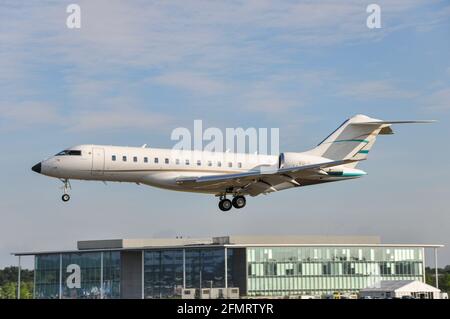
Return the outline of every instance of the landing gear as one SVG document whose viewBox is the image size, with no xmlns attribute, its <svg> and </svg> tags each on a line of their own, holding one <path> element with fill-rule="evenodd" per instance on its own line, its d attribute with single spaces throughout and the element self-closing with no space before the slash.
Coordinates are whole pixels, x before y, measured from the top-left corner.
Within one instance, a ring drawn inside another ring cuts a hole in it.
<svg viewBox="0 0 450 319">
<path fill-rule="evenodd" d="M 228 211 L 233 207 L 237 209 L 243 208 L 246 204 L 246 200 L 244 196 L 240 195 L 235 195 L 232 201 L 226 198 L 225 195 L 221 195 L 223 196 L 220 196 L 219 206 L 220 210 L 224 211 Z"/>
<path fill-rule="evenodd" d="M 219 201 L 219 206 L 220 210 L 225 211 L 229 211 L 232 207 L 232 202 L 228 199 L 224 198 Z"/>
<path fill-rule="evenodd" d="M 232 201 L 232 204 L 234 208 L 239 209 L 245 207 L 246 203 L 246 200 L 244 196 L 238 195 L 239 196 L 235 196 Z"/>
<path fill-rule="evenodd" d="M 70 195 L 68 193 L 68 189 L 71 189 L 71 187 L 70 183 L 68 179 L 61 179 L 61 180 L 64 184 L 62 188 L 64 193 L 62 196 L 62 201 L 65 202 L 69 201 L 70 199 Z"/>
</svg>

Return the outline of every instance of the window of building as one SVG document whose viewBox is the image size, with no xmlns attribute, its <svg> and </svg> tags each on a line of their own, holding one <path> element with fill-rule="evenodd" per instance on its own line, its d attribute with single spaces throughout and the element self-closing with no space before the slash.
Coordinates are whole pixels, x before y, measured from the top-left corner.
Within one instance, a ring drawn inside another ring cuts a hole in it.
<svg viewBox="0 0 450 319">
<path fill-rule="evenodd" d="M 169 159 L 167 158 L 165 158 L 165 164 L 169 164 Z"/>
<path fill-rule="evenodd" d="M 242 168 L 242 163 L 240 162 L 237 163 L 238 168 Z"/>
<path fill-rule="evenodd" d="M 180 164 L 180 160 L 178 159 L 177 158 L 175 162 L 177 166 L 178 165 Z"/>
<path fill-rule="evenodd" d="M 186 159 L 185 161 L 185 165 L 189 165 L 189 159 Z"/>
<path fill-rule="evenodd" d="M 127 160 L 127 156 L 123 156 L 122 159 L 125 163 Z"/>
<path fill-rule="evenodd" d="M 208 165 L 207 163 L 208 166 L 212 166 L 212 161 L 208 161 Z"/>
<path fill-rule="evenodd" d="M 201 161 L 199 160 L 197 160 L 197 166 L 200 166 L 201 165 Z"/>
<path fill-rule="evenodd" d="M 232 167 L 232 162 L 228 162 L 228 167 L 232 168 L 230 167 Z"/>
<path fill-rule="evenodd" d="M 286 268 L 286 271 L 285 272 L 287 276 L 293 276 L 294 274 L 294 269 L 292 268 Z"/>
<path fill-rule="evenodd" d="M 144 157 L 144 163 L 148 163 L 148 157 Z"/>
<path fill-rule="evenodd" d="M 264 275 L 267 276 L 276 276 L 277 274 L 277 264 L 273 262 L 267 262 L 269 263 L 264 263 Z"/>
<path fill-rule="evenodd" d="M 116 161 L 116 155 L 112 155 L 112 161 Z"/>
<path fill-rule="evenodd" d="M 322 266 L 322 274 L 325 275 L 330 275 L 332 274 L 331 263 L 327 262 L 328 263 L 323 263 Z"/>
<path fill-rule="evenodd" d="M 156 156 L 154 159 L 154 163 L 156 164 L 159 163 L 159 160 Z"/>
<path fill-rule="evenodd" d="M 221 167 L 221 161 L 218 161 L 217 164 L 218 167 Z"/>
<path fill-rule="evenodd" d="M 136 156 L 133 157 L 133 162 L 137 162 L 137 160 L 138 160 Z"/>
</svg>

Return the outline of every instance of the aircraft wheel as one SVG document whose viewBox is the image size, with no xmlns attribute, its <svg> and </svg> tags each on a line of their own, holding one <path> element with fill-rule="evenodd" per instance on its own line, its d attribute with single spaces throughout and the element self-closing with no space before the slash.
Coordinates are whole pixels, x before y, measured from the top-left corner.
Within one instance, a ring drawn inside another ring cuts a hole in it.
<svg viewBox="0 0 450 319">
<path fill-rule="evenodd" d="M 63 196 L 62 194 L 62 201 L 66 202 L 69 201 L 70 197 L 68 194 L 64 194 Z"/>
<path fill-rule="evenodd" d="M 237 209 L 239 209 L 245 207 L 246 203 L 246 200 L 244 196 L 237 196 L 233 198 L 232 205 Z"/>
<path fill-rule="evenodd" d="M 222 199 L 221 201 L 220 199 L 219 206 L 220 210 L 225 211 L 229 211 L 232 207 L 233 206 L 231 201 L 228 199 Z"/>
</svg>

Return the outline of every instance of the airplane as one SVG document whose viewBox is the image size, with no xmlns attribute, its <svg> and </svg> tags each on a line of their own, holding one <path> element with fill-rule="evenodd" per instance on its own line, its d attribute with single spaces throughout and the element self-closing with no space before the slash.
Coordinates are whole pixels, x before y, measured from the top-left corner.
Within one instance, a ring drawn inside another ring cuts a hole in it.
<svg viewBox="0 0 450 319">
<path fill-rule="evenodd" d="M 62 199 L 66 203 L 70 198 L 69 192 L 71 179 L 120 182 L 129 182 L 178 191 L 212 194 L 219 198 L 219 210 L 228 211 L 232 208 L 240 209 L 246 206 L 246 196 L 255 196 L 298 187 L 359 178 L 367 174 L 356 167 L 359 162 L 366 159 L 378 135 L 394 134 L 390 125 L 408 123 L 430 123 L 436 121 L 384 121 L 359 114 L 345 121 L 314 148 L 304 152 L 285 152 L 278 155 L 272 155 L 220 152 L 211 152 L 192 150 L 178 150 L 141 147 L 130 147 L 99 145 L 80 145 L 68 148 L 47 159 L 40 162 L 32 167 L 33 172 L 60 179 L 64 183 Z M 233 199 L 226 198 L 229 194 Z"/>
</svg>

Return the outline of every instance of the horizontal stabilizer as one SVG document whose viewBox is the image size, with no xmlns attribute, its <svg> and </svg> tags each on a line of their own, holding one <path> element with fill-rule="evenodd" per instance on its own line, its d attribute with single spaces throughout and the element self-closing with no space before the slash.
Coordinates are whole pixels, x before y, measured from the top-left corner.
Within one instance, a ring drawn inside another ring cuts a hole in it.
<svg viewBox="0 0 450 319">
<path fill-rule="evenodd" d="M 359 122 L 349 123 L 352 125 L 370 125 L 395 124 L 401 124 L 420 123 L 424 124 L 433 123 L 437 121 L 435 120 L 406 120 L 404 121 L 371 121 Z"/>
</svg>

